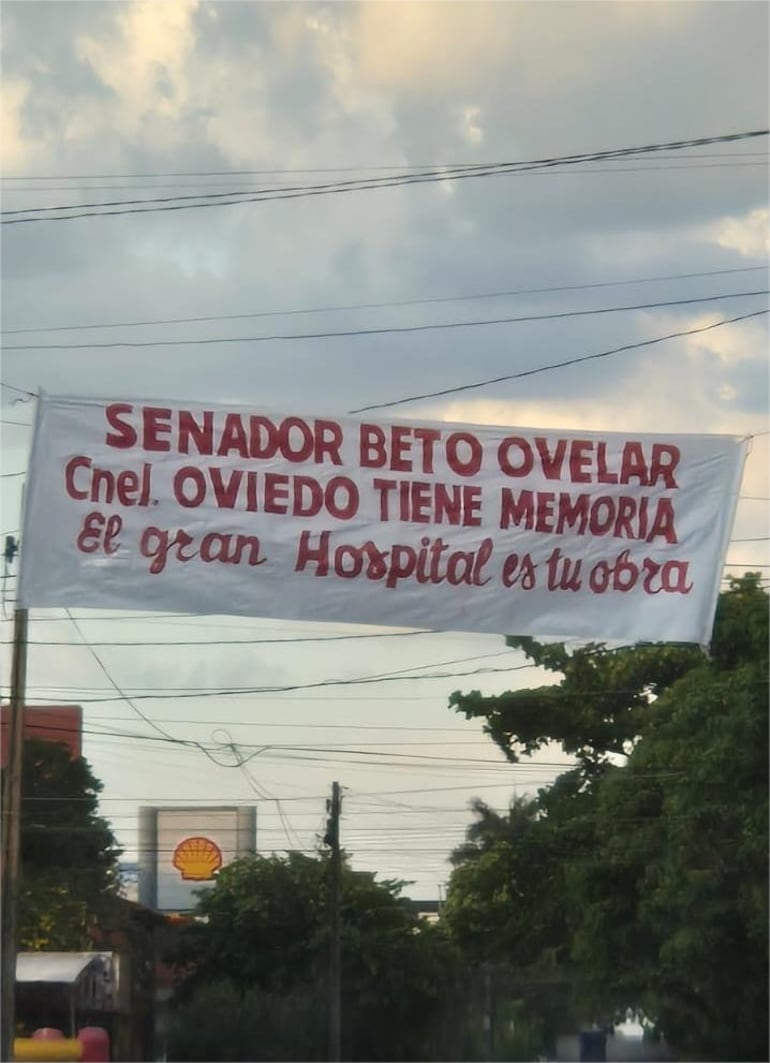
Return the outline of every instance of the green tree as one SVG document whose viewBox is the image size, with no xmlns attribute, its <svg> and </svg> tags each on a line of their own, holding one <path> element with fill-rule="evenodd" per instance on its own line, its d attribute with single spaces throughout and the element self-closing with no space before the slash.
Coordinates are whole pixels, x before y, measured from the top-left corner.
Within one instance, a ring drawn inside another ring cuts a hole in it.
<svg viewBox="0 0 770 1063">
<path fill-rule="evenodd" d="M 466 960 L 476 968 L 476 978 L 494 985 L 495 1031 L 502 1032 L 501 1005 L 518 1000 L 517 1028 L 528 1025 L 540 1051 L 553 1052 L 557 1035 L 569 1027 L 571 994 L 567 910 L 564 900 L 566 881 L 565 841 L 561 824 L 546 816 L 539 800 L 515 797 L 506 816 L 498 814 L 479 799 L 471 805 L 476 818 L 467 831 L 467 841 L 454 852 L 452 873 L 441 919 Z M 582 835 L 574 808 L 566 838 L 573 849 L 579 846 Z M 564 802 L 571 804 L 576 780 L 571 773 L 559 780 Z M 578 794 L 578 801 L 584 806 L 587 798 Z"/>
<path fill-rule="evenodd" d="M 232 991 L 222 987 L 222 981 L 232 980 L 267 1017 L 257 1043 L 220 1046 L 220 1059 L 322 1058 L 326 1051 L 326 1008 L 329 960 L 328 857 L 291 853 L 286 856 L 258 856 L 237 861 L 222 870 L 215 886 L 200 898 L 198 910 L 203 920 L 190 930 L 184 956 L 196 969 L 179 994 L 183 1006 L 202 1008 L 211 993 L 221 993 L 233 1002 Z M 420 920 L 401 896 L 401 882 L 377 881 L 372 873 L 353 871 L 345 861 L 341 877 L 341 919 L 343 1058 L 367 1060 L 425 1058 L 425 1041 L 430 1035 L 431 1018 L 441 1003 L 449 953 L 441 932 Z M 176 1058 L 195 1058 L 181 1053 L 188 1051 L 178 1034 L 171 1041 Z M 296 1029 L 296 1036 L 281 1040 L 275 1030 Z M 318 1034 L 312 1045 L 306 1044 L 308 1027 Z M 284 1000 L 281 1008 L 268 1006 L 273 997 Z M 297 1016 L 292 1024 L 286 1017 L 296 1005 Z M 233 1007 L 240 1010 L 243 1001 L 236 998 Z M 289 1054 L 264 1056 L 272 1050 Z M 177 1031 L 185 1025 L 182 1011 Z"/>
<path fill-rule="evenodd" d="M 321 992 L 315 987 L 298 988 L 292 991 L 271 992 L 252 985 L 244 985 L 239 981 L 224 978 L 200 985 L 175 1011 L 170 1035 L 169 1058 L 188 1062 L 224 1060 L 239 1061 L 323 1060 L 327 1058 L 326 1019 L 326 1003 Z"/>
<path fill-rule="evenodd" d="M 109 913 L 118 888 L 118 859 L 120 851 L 107 821 L 98 814 L 98 798 L 102 785 L 84 758 L 73 758 L 65 745 L 31 738 L 24 742 L 21 825 L 21 862 L 19 916 L 19 946 L 28 949 L 71 950 L 86 949 L 91 945 L 91 927 Z"/>
<path fill-rule="evenodd" d="M 520 964 L 552 949 L 559 961 L 569 960 L 584 1017 L 596 1017 L 628 1004 L 643 1004 L 681 1051 L 700 1059 L 767 1059 L 768 597 L 751 575 L 734 581 L 719 601 L 710 657 L 691 647 L 644 645 L 613 651 L 596 644 L 569 653 L 563 645 L 544 646 L 530 639 L 509 639 L 534 661 L 562 676 L 556 685 L 490 697 L 456 694 L 452 704 L 468 716 L 484 716 L 487 732 L 513 762 L 555 742 L 576 758 L 576 766 L 530 803 L 517 806 L 506 819 L 477 806 L 478 821 L 469 830 L 469 844 L 457 853 L 447 907 L 448 924 L 469 954 Z"/>
<path fill-rule="evenodd" d="M 627 999 L 645 999 L 674 1044 L 698 1058 L 767 1060 L 768 926 L 767 858 L 768 840 L 768 745 L 767 653 L 725 669 L 719 656 L 690 672 L 654 705 L 646 734 L 624 767 L 606 777 L 599 794 L 595 850 L 590 858 L 573 867 L 574 955 L 596 990 L 605 995 L 623 985 Z"/>
</svg>

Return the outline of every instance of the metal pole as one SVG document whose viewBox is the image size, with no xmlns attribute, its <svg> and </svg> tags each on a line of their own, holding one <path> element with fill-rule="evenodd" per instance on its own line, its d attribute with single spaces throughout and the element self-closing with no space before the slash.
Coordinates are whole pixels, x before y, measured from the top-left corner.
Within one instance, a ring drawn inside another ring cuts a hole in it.
<svg viewBox="0 0 770 1063">
<path fill-rule="evenodd" d="M 0 1060 L 12 1060 L 15 1025 L 18 892 L 20 867 L 20 841 L 25 688 L 26 676 L 28 610 L 21 607 L 15 611 L 7 754 L 3 800 L 3 818 L 2 913 L 0 967 L 3 976 L 0 988 Z"/>
<path fill-rule="evenodd" d="M 330 806 L 329 841 L 331 848 L 330 877 L 330 981 L 329 1004 L 329 1060 L 333 1063 L 339 1063 L 341 1056 L 341 953 L 340 930 L 340 875 L 341 865 L 339 837 L 339 827 L 341 803 L 339 783 L 334 781 Z"/>
</svg>

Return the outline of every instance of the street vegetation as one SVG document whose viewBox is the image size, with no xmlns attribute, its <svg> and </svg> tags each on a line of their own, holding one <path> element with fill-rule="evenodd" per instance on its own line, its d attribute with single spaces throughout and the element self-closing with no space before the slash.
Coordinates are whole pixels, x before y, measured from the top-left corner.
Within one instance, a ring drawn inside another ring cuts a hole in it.
<svg viewBox="0 0 770 1063">
<path fill-rule="evenodd" d="M 485 732 L 511 762 L 511 789 L 517 782 L 516 763 L 559 748 L 570 761 L 551 787 L 513 799 L 505 812 L 475 800 L 465 842 L 454 851 L 447 897 L 437 922 L 421 919 L 405 897 L 409 884 L 354 870 L 355 852 L 344 855 L 341 880 L 342 1058 L 353 1060 L 526 1060 L 554 1051 L 557 1036 L 588 1022 L 607 1024 L 630 1008 L 643 1013 L 672 1056 L 685 1060 L 768 1060 L 768 596 L 755 576 L 745 575 L 720 596 L 710 652 L 689 646 L 650 644 L 614 649 L 598 643 L 577 648 L 510 637 L 507 642 L 554 676 L 555 684 L 493 695 L 455 692 L 452 709 L 483 721 Z M 168 959 L 181 971 L 173 1007 L 168 1058 L 176 1060 L 320 1060 L 328 1057 L 329 856 L 320 837 L 317 852 L 258 855 L 226 866 L 198 903 L 198 919 L 182 931 Z M 71 761 L 65 747 L 30 740 L 25 748 L 20 947 L 32 950 L 88 948 L 116 900 L 118 848 L 109 825 L 98 813 L 99 784 L 83 759 Z"/>
</svg>

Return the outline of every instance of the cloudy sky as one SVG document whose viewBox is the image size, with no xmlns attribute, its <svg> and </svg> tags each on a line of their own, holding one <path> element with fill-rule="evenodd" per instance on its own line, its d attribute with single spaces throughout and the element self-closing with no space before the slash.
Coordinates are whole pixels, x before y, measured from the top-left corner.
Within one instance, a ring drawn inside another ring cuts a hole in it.
<svg viewBox="0 0 770 1063">
<path fill-rule="evenodd" d="M 461 385 L 698 327 L 767 307 L 762 295 L 609 314 L 401 334 L 255 342 L 248 337 L 414 325 L 696 299 L 767 290 L 768 221 L 767 138 L 501 175 L 205 208 L 5 225 L 3 247 L 2 531 L 16 531 L 34 407 L 23 392 L 227 401 L 326 414 Z M 334 3 L 47 3 L 6 0 L 3 6 L 2 163 L 3 211 L 313 185 L 402 174 L 413 168 L 543 159 L 766 129 L 768 122 L 768 9 L 765 3 Z M 128 850 L 135 842 L 139 802 L 259 801 L 260 848 L 312 848 L 333 778 L 345 785 L 343 839 L 356 865 L 413 881 L 412 894 L 435 897 L 448 872 L 444 856 L 462 837 L 469 797 L 478 794 L 497 806 L 554 776 L 557 754 L 511 769 L 480 732 L 446 708 L 453 689 L 502 690 L 541 681 L 536 672 L 488 673 L 266 696 L 144 700 L 135 703 L 170 735 L 205 742 L 209 755 L 168 742 L 115 693 L 108 676 L 129 694 L 183 693 L 246 685 L 312 683 L 398 672 L 457 673 L 522 665 L 498 636 L 453 634 L 280 645 L 255 641 L 382 633 L 378 629 L 272 620 L 77 613 L 80 632 L 62 610 L 33 611 L 29 668 L 30 701 L 81 699 L 85 710 L 85 751 L 106 787 L 104 806 Z M 747 463 L 726 572 L 767 564 L 768 402 L 767 318 L 763 316 L 602 360 L 403 406 L 399 416 L 570 429 L 756 434 Z M 245 336 L 236 343 L 127 348 L 120 341 L 195 340 Z M 7 580 L 5 609 L 11 616 L 14 580 Z M 235 760 L 265 746 L 244 768 Z"/>
</svg>

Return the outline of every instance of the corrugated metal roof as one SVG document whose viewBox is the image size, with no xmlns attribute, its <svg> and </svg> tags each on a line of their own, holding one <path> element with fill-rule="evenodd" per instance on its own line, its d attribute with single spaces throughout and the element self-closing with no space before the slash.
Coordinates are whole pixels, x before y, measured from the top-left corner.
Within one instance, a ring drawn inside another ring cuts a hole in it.
<svg viewBox="0 0 770 1063">
<path fill-rule="evenodd" d="M 25 952 L 18 954 L 16 964 L 16 981 L 23 983 L 37 982 L 73 984 L 92 962 L 103 958 L 110 959 L 111 953 L 95 952 Z"/>
</svg>

